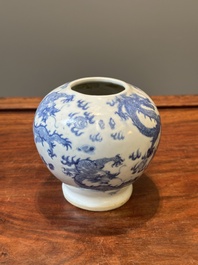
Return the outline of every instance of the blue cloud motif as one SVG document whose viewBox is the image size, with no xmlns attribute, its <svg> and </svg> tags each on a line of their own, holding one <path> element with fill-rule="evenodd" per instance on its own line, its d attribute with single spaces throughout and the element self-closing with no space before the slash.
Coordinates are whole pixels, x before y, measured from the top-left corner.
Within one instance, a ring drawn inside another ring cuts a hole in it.
<svg viewBox="0 0 198 265">
<path fill-rule="evenodd" d="M 92 142 L 102 142 L 103 138 L 101 137 L 100 133 L 98 133 L 94 135 L 92 133 L 89 137 Z"/>
<path fill-rule="evenodd" d="M 114 133 L 111 133 L 111 137 L 115 140 L 124 140 L 125 137 L 124 137 L 122 132 L 118 132 Z"/>
<path fill-rule="evenodd" d="M 84 109 L 82 110 L 87 110 L 89 107 L 89 103 L 84 101 L 85 100 L 78 100 L 77 102 L 78 104 L 77 105 L 78 107 Z"/>
<path fill-rule="evenodd" d="M 94 119 L 94 115 L 90 114 L 89 112 L 85 112 L 81 115 L 78 114 L 80 113 L 74 112 L 76 113 L 71 113 L 69 114 L 69 118 L 66 124 L 67 124 L 67 126 L 71 128 L 71 132 L 78 136 L 82 135 L 84 133 L 83 131 L 89 124 L 93 124 L 95 123 Z"/>
</svg>

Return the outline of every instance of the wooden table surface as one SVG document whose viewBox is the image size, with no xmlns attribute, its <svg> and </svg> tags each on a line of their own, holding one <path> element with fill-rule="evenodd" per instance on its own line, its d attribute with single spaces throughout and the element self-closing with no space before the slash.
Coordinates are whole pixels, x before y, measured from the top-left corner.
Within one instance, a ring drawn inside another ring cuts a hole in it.
<svg viewBox="0 0 198 265">
<path fill-rule="evenodd" d="M 162 122 L 162 135 L 160 145 L 155 157 L 144 174 L 134 185 L 134 191 L 130 200 L 123 206 L 115 210 L 106 212 L 91 212 L 79 209 L 69 204 L 63 197 L 60 181 L 53 177 L 42 162 L 37 152 L 33 141 L 32 126 L 35 109 L 39 103 L 40 98 L 0 98 L 0 237 L 0 264 L 19 265 L 28 264 L 49 265 L 76 264 L 74 265 L 95 264 L 105 265 L 118 264 L 181 265 L 198 264 L 198 95 L 193 96 L 171 96 L 153 97 L 159 109 Z"/>
</svg>

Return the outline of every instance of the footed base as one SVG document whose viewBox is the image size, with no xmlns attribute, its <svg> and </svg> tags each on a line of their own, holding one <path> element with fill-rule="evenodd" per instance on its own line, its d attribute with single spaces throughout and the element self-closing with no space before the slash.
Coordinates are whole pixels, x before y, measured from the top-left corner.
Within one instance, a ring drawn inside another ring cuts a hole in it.
<svg viewBox="0 0 198 265">
<path fill-rule="evenodd" d="M 63 193 L 66 200 L 77 207 L 88 210 L 93 211 L 104 211 L 111 210 L 117 208 L 121 206 L 128 201 L 132 193 L 133 188 L 132 184 L 117 191 L 102 192 L 100 191 L 91 190 L 79 188 L 67 185 L 63 183 L 62 186 Z"/>
</svg>

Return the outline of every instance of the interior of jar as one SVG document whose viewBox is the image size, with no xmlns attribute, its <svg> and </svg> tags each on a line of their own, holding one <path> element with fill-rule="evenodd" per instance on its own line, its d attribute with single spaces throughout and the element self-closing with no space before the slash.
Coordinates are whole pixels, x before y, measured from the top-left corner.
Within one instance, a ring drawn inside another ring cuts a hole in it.
<svg viewBox="0 0 198 265">
<path fill-rule="evenodd" d="M 77 92 L 88 95 L 109 95 L 116 94 L 121 92 L 126 89 L 122 86 L 118 84 L 109 82 L 101 81 L 94 81 L 90 82 L 86 82 L 80 83 L 76 85 L 71 86 L 71 89 Z"/>
</svg>

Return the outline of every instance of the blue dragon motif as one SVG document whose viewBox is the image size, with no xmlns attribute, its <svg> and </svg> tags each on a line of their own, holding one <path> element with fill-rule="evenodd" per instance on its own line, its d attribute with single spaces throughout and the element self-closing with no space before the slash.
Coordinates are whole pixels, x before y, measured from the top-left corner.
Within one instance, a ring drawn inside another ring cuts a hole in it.
<svg viewBox="0 0 198 265">
<path fill-rule="evenodd" d="M 54 152 L 54 148 L 56 145 L 56 143 L 60 144 L 66 148 L 67 151 L 70 147 L 71 149 L 71 141 L 68 140 L 68 138 L 63 138 L 62 134 L 58 134 L 55 130 L 53 133 L 50 133 L 47 129 L 45 124 L 45 126 L 40 124 L 39 125 L 35 125 L 34 123 L 34 132 L 35 142 L 37 143 L 41 143 L 43 146 L 45 141 L 47 143 L 49 147 L 47 151 L 49 156 L 53 159 L 53 157 L 56 157 L 56 155 Z"/>
<path fill-rule="evenodd" d="M 62 156 L 62 160 L 61 163 L 65 166 L 63 169 L 63 173 L 73 178 L 76 183 L 81 187 L 86 188 L 90 188 L 101 191 L 114 190 L 116 187 L 110 184 L 111 180 L 115 179 L 120 173 L 120 169 L 123 164 L 124 161 L 119 154 L 114 157 L 97 159 L 96 160 L 92 160 L 89 158 L 83 159 L 77 158 L 79 159 L 75 159 L 75 156 L 71 157 L 67 156 Z M 105 165 L 111 162 L 111 167 L 119 167 L 119 171 L 115 173 L 111 173 L 110 171 L 104 169 Z M 122 183 L 119 187 L 124 186 L 128 184 L 128 182 L 126 183 Z"/>
<path fill-rule="evenodd" d="M 118 105 L 116 113 L 117 114 L 123 119 L 126 120 L 130 118 L 132 122 L 140 132 L 141 134 L 150 138 L 151 138 L 151 146 L 148 151 L 147 154 L 147 158 L 151 156 L 155 150 L 155 144 L 158 138 L 160 131 L 160 116 L 155 112 L 155 108 L 150 100 L 141 96 L 136 94 L 129 95 L 131 96 L 122 95 L 116 98 L 117 103 Z M 143 114 L 145 118 L 147 117 L 155 121 L 155 126 L 151 128 L 146 127 L 141 121 L 138 116 L 138 112 L 139 114 Z M 114 102 L 110 104 L 113 106 L 116 104 L 114 100 Z"/>
<path fill-rule="evenodd" d="M 46 122 L 49 117 L 51 116 L 55 117 L 55 114 L 61 110 L 56 107 L 56 102 L 54 102 L 60 98 L 62 98 L 62 102 L 65 103 L 69 103 L 67 102 L 73 101 L 74 97 L 74 95 L 69 95 L 65 93 L 53 92 L 49 94 L 42 100 L 42 103 L 37 110 L 37 114 L 39 118 L 41 117 L 43 122 Z"/>
</svg>

